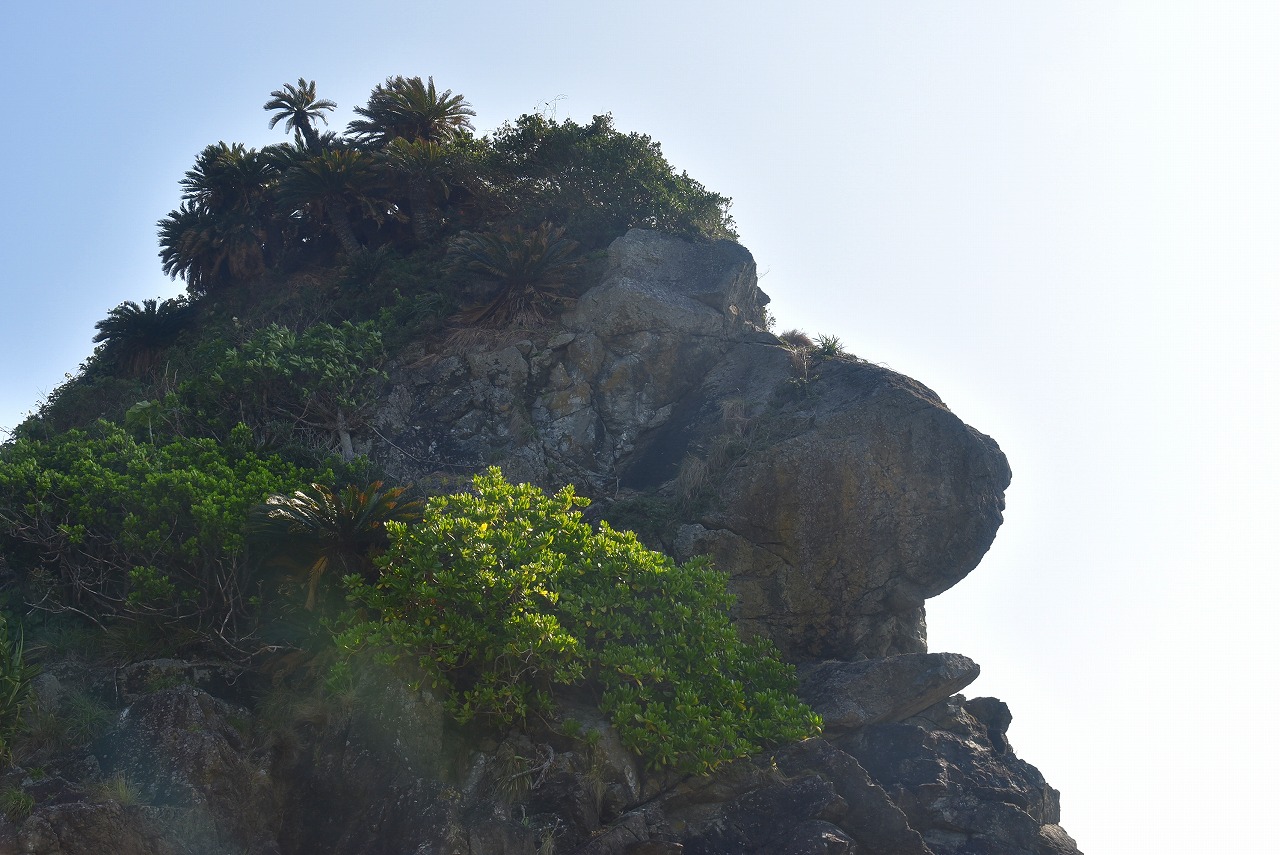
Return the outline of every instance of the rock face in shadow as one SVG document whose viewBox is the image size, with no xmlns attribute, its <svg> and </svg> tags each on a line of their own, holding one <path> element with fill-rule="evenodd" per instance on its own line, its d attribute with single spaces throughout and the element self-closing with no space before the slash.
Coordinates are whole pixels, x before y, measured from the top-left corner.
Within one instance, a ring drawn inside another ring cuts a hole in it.
<svg viewBox="0 0 1280 855">
<path fill-rule="evenodd" d="M 813 362 L 804 381 L 796 378 L 792 354 L 778 344 L 759 339 L 741 344 L 707 377 L 700 391 L 705 402 L 688 429 L 714 478 L 706 508 L 680 531 L 679 555 L 710 554 L 730 574 L 739 602 L 737 617 L 745 631 L 766 635 L 793 658 L 882 656 L 925 651 L 923 601 L 953 586 L 977 565 L 1001 524 L 1009 467 L 995 443 L 957 419 L 932 392 L 914 381 L 877 366 L 839 357 Z M 718 450 L 728 444 L 734 453 L 727 462 L 718 460 Z M 739 414 L 740 424 L 723 424 L 725 411 Z"/>
<path fill-rule="evenodd" d="M 826 734 L 850 731 L 886 721 L 898 721 L 913 715 L 959 692 L 980 675 L 978 665 L 966 657 L 950 653 L 910 654 L 852 662 L 832 660 L 801 667 L 799 696 L 822 717 Z"/>
<path fill-rule="evenodd" d="M 991 726 L 977 719 L 969 710 L 990 710 L 992 704 L 965 702 L 964 697 L 955 695 L 904 721 L 873 725 L 837 739 L 835 744 L 858 760 L 898 806 L 935 855 L 970 855 L 974 853 L 1032 853 L 1036 855 L 1072 855 L 1079 850 L 1060 825 L 1059 793 L 1049 786 L 1036 768 L 1016 757 L 1002 736 L 997 744 L 991 740 Z"/>
</svg>

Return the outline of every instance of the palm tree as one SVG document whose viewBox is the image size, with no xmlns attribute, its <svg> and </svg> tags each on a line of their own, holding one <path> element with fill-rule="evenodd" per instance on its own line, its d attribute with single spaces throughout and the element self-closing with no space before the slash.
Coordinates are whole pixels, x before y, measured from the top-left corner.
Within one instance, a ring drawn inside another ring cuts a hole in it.
<svg viewBox="0 0 1280 855">
<path fill-rule="evenodd" d="M 543 309 L 548 305 L 568 300 L 559 291 L 581 260 L 574 257 L 578 244 L 564 236 L 565 230 L 544 222 L 539 226 L 527 232 L 521 227 L 496 232 L 480 233 L 464 232 L 452 242 L 449 251 L 452 269 L 468 271 L 499 285 L 500 291 L 489 303 L 461 313 L 460 320 L 479 326 L 502 326 L 512 322 L 537 322 L 543 319 Z"/>
<path fill-rule="evenodd" d="M 408 522 L 421 519 L 424 504 L 419 500 L 405 499 L 406 487 L 384 488 L 380 480 L 361 487 L 353 484 L 337 489 L 314 483 L 291 494 L 273 495 L 250 513 L 248 528 L 250 539 L 305 573 L 308 590 L 306 609 L 314 609 L 319 580 L 331 568 L 343 573 L 357 572 L 369 578 L 373 572 L 373 558 L 385 548 L 387 541 L 385 523 L 395 521 Z"/>
<path fill-rule="evenodd" d="M 173 278 L 183 277 L 192 295 L 206 294 L 215 287 L 231 281 L 243 281 L 261 273 L 265 266 L 260 221 L 252 214 L 235 210 L 215 212 L 193 201 L 185 201 L 158 224 L 163 272 Z"/>
<path fill-rule="evenodd" d="M 424 85 L 420 77 L 407 78 L 397 76 L 374 88 L 366 107 L 356 107 L 355 112 L 364 118 L 349 122 L 348 132 L 356 136 L 368 148 L 381 148 L 397 138 L 441 143 L 473 129 L 470 119 L 476 114 L 462 95 L 453 95 L 450 89 L 438 94 L 432 78 Z"/>
<path fill-rule="evenodd" d="M 177 298 L 158 303 L 155 299 L 144 300 L 142 306 L 132 301 L 127 301 L 110 310 L 107 317 L 95 325 L 98 332 L 92 341 L 104 344 L 104 352 L 133 375 L 140 376 L 153 368 L 161 354 L 174 343 L 180 333 L 189 326 L 193 318 L 193 308 L 185 299 Z"/>
<path fill-rule="evenodd" d="M 286 131 L 293 131 L 301 134 L 311 152 L 318 153 L 323 149 L 323 142 L 312 124 L 317 118 L 327 124 L 327 118 L 323 112 L 335 109 L 337 104 L 330 100 L 317 98 L 315 82 L 299 77 L 297 85 L 285 84 L 281 89 L 270 92 L 272 98 L 262 109 L 278 111 L 270 118 L 269 128 L 274 128 L 279 121 L 284 120 Z"/>
<path fill-rule="evenodd" d="M 460 174 L 459 161 L 464 159 L 462 151 L 422 139 L 411 141 L 404 138 L 395 138 L 378 153 L 378 160 L 391 186 L 403 187 L 408 199 L 414 238 L 421 245 L 430 239 L 442 222 L 442 210 L 452 194 L 455 184 L 465 179 Z"/>
<path fill-rule="evenodd" d="M 161 255 L 165 272 L 173 277 L 182 276 L 193 294 L 205 293 L 214 285 L 253 277 L 265 269 L 272 248 L 279 248 L 282 226 L 271 201 L 281 173 L 269 152 L 221 142 L 204 148 L 181 181 L 184 202 L 160 223 Z"/>
<path fill-rule="evenodd" d="M 284 173 L 279 188 L 279 205 L 290 213 L 300 212 L 329 227 L 349 256 L 359 253 L 363 248 L 355 232 L 350 213 L 351 207 L 359 207 L 367 215 L 379 222 L 390 212 L 391 206 L 377 189 L 375 169 L 369 157 L 354 149 L 338 149 L 325 151 L 314 157 L 298 162 Z"/>
<path fill-rule="evenodd" d="M 184 199 L 196 202 L 213 211 L 236 209 L 245 212 L 261 211 L 279 177 L 279 171 L 266 152 L 248 148 L 239 143 L 229 144 L 221 142 L 206 147 L 198 156 L 192 169 L 186 172 L 181 182 Z"/>
</svg>

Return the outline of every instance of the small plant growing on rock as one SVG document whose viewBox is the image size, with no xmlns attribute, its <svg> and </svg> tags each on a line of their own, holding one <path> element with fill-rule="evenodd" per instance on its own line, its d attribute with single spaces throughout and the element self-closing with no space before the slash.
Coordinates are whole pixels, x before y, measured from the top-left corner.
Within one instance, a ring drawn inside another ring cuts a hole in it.
<svg viewBox="0 0 1280 855">
<path fill-rule="evenodd" d="M 9 822 L 16 824 L 27 818 L 34 811 L 35 802 L 34 797 L 20 788 L 11 786 L 0 790 L 0 811 Z"/>
<path fill-rule="evenodd" d="M 113 802 L 122 806 L 138 805 L 142 800 L 137 786 L 122 773 L 117 773 L 109 777 L 105 778 L 92 787 L 91 796 L 99 801 Z"/>
<path fill-rule="evenodd" d="M 14 740 L 21 734 L 25 727 L 24 714 L 32 698 L 33 681 L 39 672 L 39 668 L 25 662 L 23 637 L 20 629 L 14 637 L 6 620 L 0 617 L 0 759 L 8 759 L 12 753 Z"/>
<path fill-rule="evenodd" d="M 113 711 L 92 696 L 84 693 L 75 693 L 68 696 L 61 705 L 59 715 L 65 729 L 65 737 L 74 744 L 81 744 L 91 742 L 103 734 L 112 724 L 114 717 Z"/>
<path fill-rule="evenodd" d="M 834 336 L 820 335 L 817 342 L 816 347 L 817 354 L 825 358 L 832 358 L 841 356 L 845 354 L 843 344 L 838 336 Z"/>
</svg>

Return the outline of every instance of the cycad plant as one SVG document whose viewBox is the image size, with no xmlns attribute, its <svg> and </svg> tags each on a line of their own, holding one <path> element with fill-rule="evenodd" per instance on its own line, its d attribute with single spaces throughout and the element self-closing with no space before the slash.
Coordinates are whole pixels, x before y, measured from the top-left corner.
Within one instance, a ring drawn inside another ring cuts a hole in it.
<svg viewBox="0 0 1280 855">
<path fill-rule="evenodd" d="M 471 130 L 475 112 L 461 94 L 455 95 L 449 90 L 438 92 L 431 76 L 425 85 L 420 77 L 396 76 L 375 87 L 366 107 L 355 107 L 353 111 L 362 117 L 349 123 L 347 132 L 357 138 L 363 146 L 374 149 L 383 147 L 396 138 L 441 143 Z"/>
<path fill-rule="evenodd" d="M 394 521 L 413 521 L 422 518 L 422 501 L 406 497 L 407 487 L 384 487 L 380 480 L 364 485 L 350 484 L 337 489 L 315 483 L 291 493 L 272 495 L 249 515 L 250 539 L 285 565 L 302 572 L 307 588 L 306 609 L 314 609 L 320 580 L 331 568 L 340 574 L 357 573 L 369 578 L 373 571 L 373 558 L 385 548 L 387 541 L 385 524 Z"/>
<path fill-rule="evenodd" d="M 179 334 L 190 325 L 194 314 L 193 307 L 182 298 L 159 301 L 152 299 L 144 300 L 141 305 L 132 301 L 127 301 L 112 309 L 105 318 L 95 325 L 98 332 L 92 341 L 103 344 L 103 353 L 134 376 L 141 376 L 154 368 L 161 354 L 175 342 Z"/>
<path fill-rule="evenodd" d="M 438 230 L 443 218 L 443 211 L 451 196 L 455 183 L 460 184 L 465 180 L 467 152 L 459 146 L 448 146 L 420 139 L 412 141 L 397 137 L 380 150 L 377 160 L 388 181 L 389 186 L 401 188 L 409 200 L 410 218 L 415 241 L 420 245 L 425 244 Z"/>
<path fill-rule="evenodd" d="M 327 150 L 316 156 L 299 162 L 284 173 L 279 186 L 279 207 L 288 215 L 302 214 L 329 228 L 348 256 L 358 254 L 364 248 L 357 235 L 351 213 L 353 209 L 379 223 L 387 213 L 391 205 L 383 199 L 377 184 L 377 176 L 372 159 L 358 150 L 350 149 Z"/>
<path fill-rule="evenodd" d="M 498 285 L 500 290 L 488 303 L 463 312 L 458 318 L 465 323 L 478 326 L 503 326 L 513 323 L 541 322 L 547 307 L 568 300 L 560 291 L 581 260 L 576 255 L 577 243 L 565 237 L 565 229 L 545 223 L 528 231 L 518 226 L 502 231 L 481 233 L 463 232 L 451 244 L 449 254 L 453 269 L 469 272 Z"/>
<path fill-rule="evenodd" d="M 315 81 L 308 81 L 300 76 L 296 85 L 284 84 L 282 88 L 271 92 L 272 97 L 262 108 L 268 111 L 274 111 L 269 123 L 271 129 L 284 119 L 286 131 L 293 131 L 303 138 L 309 151 L 317 154 L 324 149 L 323 139 L 316 131 L 314 123 L 317 119 L 327 124 L 327 118 L 323 113 L 334 110 L 337 105 L 333 100 L 317 98 Z"/>
</svg>

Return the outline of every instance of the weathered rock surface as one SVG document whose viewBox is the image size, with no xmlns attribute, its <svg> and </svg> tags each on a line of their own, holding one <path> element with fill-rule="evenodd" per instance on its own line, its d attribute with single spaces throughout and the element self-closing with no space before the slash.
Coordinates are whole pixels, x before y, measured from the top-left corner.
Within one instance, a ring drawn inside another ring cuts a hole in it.
<svg viewBox="0 0 1280 855">
<path fill-rule="evenodd" d="M 857 759 L 883 788 L 936 855 L 970 855 L 974 853 L 1032 853 L 1036 855 L 1069 855 L 1079 850 L 1060 826 L 1059 795 L 1033 766 L 1017 758 L 1006 744 L 998 750 L 988 737 L 988 727 L 967 712 L 963 695 L 946 699 L 906 721 L 873 725 L 836 739 L 836 744 Z"/>
<path fill-rule="evenodd" d="M 828 661 L 803 667 L 800 676 L 799 696 L 823 717 L 825 733 L 840 732 L 886 721 L 898 721 L 916 714 L 958 692 L 978 677 L 979 668 L 973 661 L 961 655 L 946 653 L 901 655 L 855 662 Z"/>
<path fill-rule="evenodd" d="M 984 556 L 1002 520 L 1003 492 L 1010 479 L 1008 464 L 993 441 L 963 424 L 930 391 L 914 381 L 875 365 L 830 358 L 811 368 L 808 382 L 788 387 L 787 373 L 796 371 L 785 348 L 745 341 L 705 380 L 703 413 L 689 433 L 711 452 L 717 443 L 711 426 L 730 403 L 743 413 L 750 431 L 742 454 L 724 469 L 714 488 L 717 498 L 681 535 L 680 552 L 710 555 L 730 573 L 740 601 L 738 618 L 745 630 L 767 635 L 793 658 L 848 658 L 925 651 L 923 602 L 961 580 Z"/>
<path fill-rule="evenodd" d="M 634 230 L 613 244 L 602 283 L 586 292 L 558 327 L 469 341 L 465 351 L 435 353 L 394 372 L 388 402 L 379 415 L 373 453 L 397 478 L 437 486 L 450 485 L 496 461 L 513 477 L 554 489 L 571 482 L 606 506 L 645 493 L 665 501 L 671 517 L 671 547 L 681 559 L 708 553 L 728 575 L 738 600 L 735 616 L 743 633 L 766 635 L 793 659 L 853 659 L 926 651 L 923 602 L 964 578 L 987 550 L 1001 521 L 1009 468 L 994 441 L 966 426 L 927 388 L 894 372 L 843 356 L 796 365 L 796 354 L 758 326 L 767 297 L 756 286 L 754 261 L 744 248 L 729 242 L 699 244 Z"/>
<path fill-rule="evenodd" d="M 111 736 L 101 742 L 94 751 L 105 775 L 127 783 L 132 798 L 154 808 L 174 808 L 188 846 L 198 852 L 234 848 L 256 855 L 275 855 L 280 851 L 273 838 L 280 817 L 273 785 L 260 760 L 254 758 L 244 735 L 252 720 L 250 711 L 229 704 L 187 684 L 146 694 L 124 710 Z"/>
</svg>

